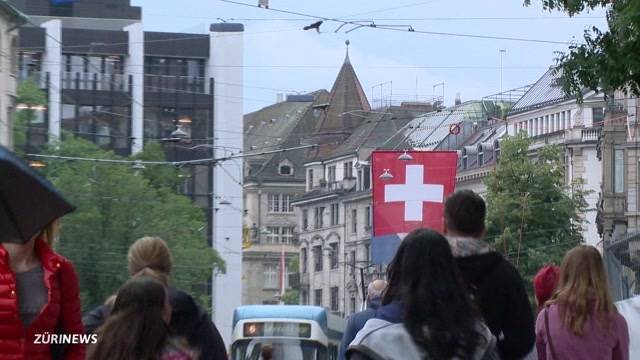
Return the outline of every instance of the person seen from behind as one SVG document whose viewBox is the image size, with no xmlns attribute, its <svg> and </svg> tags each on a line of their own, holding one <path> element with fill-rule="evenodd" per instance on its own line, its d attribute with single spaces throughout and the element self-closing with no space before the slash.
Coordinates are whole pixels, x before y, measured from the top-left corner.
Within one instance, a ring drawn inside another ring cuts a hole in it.
<svg viewBox="0 0 640 360">
<path fill-rule="evenodd" d="M 545 304 L 552 296 L 557 286 L 559 279 L 560 267 L 553 265 L 545 265 L 538 271 L 533 280 L 533 284 L 537 308 L 537 314 L 543 309 Z"/>
<path fill-rule="evenodd" d="M 347 354 L 347 359 L 359 360 L 386 359 L 420 360 L 427 359 L 499 359 L 495 338 L 483 322 L 459 273 L 447 241 L 442 235 L 427 229 L 419 229 L 411 232 L 404 238 L 388 268 L 388 286 L 383 295 L 382 305 L 376 313 L 376 317 L 368 321 L 350 345 Z"/>
<path fill-rule="evenodd" d="M 131 278 L 118 291 L 111 313 L 102 326 L 97 329 L 98 340 L 96 344 L 89 347 L 87 360 L 193 360 L 190 355 L 172 340 L 169 325 L 171 314 L 171 309 L 168 299 L 168 294 L 164 285 L 154 277 L 144 275 Z"/>
<path fill-rule="evenodd" d="M 227 353 L 223 340 L 208 314 L 196 303 L 192 296 L 183 291 L 170 286 L 168 290 L 168 296 L 172 311 L 170 326 L 176 336 L 187 339 L 189 347 L 193 348 L 199 353 L 202 360 L 227 360 Z M 169 277 L 172 271 L 173 263 L 171 253 L 165 241 L 157 237 L 144 237 L 135 241 L 131 246 L 128 253 L 128 269 L 131 276 L 146 268 L 149 268 L 164 274 Z M 105 320 L 113 305 L 107 302 L 88 313 L 83 320 L 88 333 L 94 332 Z"/>
<path fill-rule="evenodd" d="M 490 330 L 498 339 L 498 346 L 502 360 L 521 359 L 534 350 L 535 340 L 533 315 L 525 287 L 524 281 L 514 266 L 483 240 L 485 229 L 486 206 L 484 200 L 477 194 L 469 190 L 461 190 L 450 195 L 446 201 L 444 211 L 445 233 L 458 266 Z"/>
<path fill-rule="evenodd" d="M 367 321 L 375 316 L 377 310 L 380 306 L 382 298 L 382 294 L 387 285 L 387 282 L 383 280 L 375 280 L 368 285 L 367 292 L 367 309 L 357 313 L 354 313 L 349 319 L 343 335 L 340 348 L 339 359 L 344 360 L 347 348 L 356 335 L 364 326 Z"/>
<path fill-rule="evenodd" d="M 629 360 L 629 335 L 626 321 L 617 311 L 612 301 L 607 282 L 602 258 L 598 250 L 591 246 L 579 245 L 566 254 L 561 265 L 559 284 L 551 299 L 546 303 L 545 309 L 538 314 L 536 327 L 538 358 L 542 360 L 584 359 L 613 360 Z"/>
</svg>

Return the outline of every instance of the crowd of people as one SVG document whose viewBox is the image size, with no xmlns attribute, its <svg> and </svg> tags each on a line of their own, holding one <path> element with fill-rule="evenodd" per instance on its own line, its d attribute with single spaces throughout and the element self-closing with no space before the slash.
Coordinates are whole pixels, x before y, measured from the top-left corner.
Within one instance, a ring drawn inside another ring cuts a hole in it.
<svg viewBox="0 0 640 360">
<path fill-rule="evenodd" d="M 517 270 L 501 255 L 484 242 L 486 206 L 482 198 L 471 191 L 457 191 L 446 200 L 444 213 L 445 227 L 444 235 L 428 229 L 416 229 L 404 238 L 387 270 L 387 283 L 380 298 L 370 291 L 370 302 L 381 298 L 381 307 L 357 314 L 348 322 L 342 345 L 342 358 L 357 360 L 392 359 L 523 359 L 560 360 L 569 359 L 628 360 L 638 356 L 630 346 L 629 326 L 612 301 L 600 252 L 592 246 L 579 245 L 567 252 L 560 267 L 551 265 L 542 267 L 534 279 L 537 313 L 535 320 L 522 279 Z M 640 308 L 636 305 L 634 312 L 636 318 Z"/>
<path fill-rule="evenodd" d="M 537 305 L 536 317 L 529 303 L 524 281 L 514 266 L 484 241 L 486 205 L 480 196 L 470 191 L 458 191 L 447 198 L 444 212 L 445 234 L 427 229 L 416 229 L 404 238 L 387 269 L 387 281 L 378 280 L 368 285 L 368 309 L 349 318 L 338 358 L 360 360 L 397 359 L 548 359 L 553 360 L 576 359 L 629 360 L 636 350 L 630 349 L 630 328 L 623 314 L 638 310 L 637 299 L 621 304 L 619 310 L 612 301 L 600 252 L 595 247 L 579 245 L 568 252 L 559 267 L 551 265 L 542 268 L 533 280 Z M 82 318 L 78 277 L 71 262 L 53 250 L 59 229 L 59 219 L 74 209 L 51 184 L 10 153 L 0 148 L 0 164 L 6 173 L 0 176 L 0 190 L 27 185 L 34 196 L 4 193 L 0 207 L 0 358 L 15 360 L 157 360 L 227 359 L 226 347 L 210 317 L 189 294 L 171 286 L 172 258 L 170 249 L 161 238 L 144 236 L 130 246 L 127 256 L 129 279 L 101 305 Z M 54 340 L 66 335 L 96 341 L 76 342 L 42 341 L 43 334 Z M 271 349 L 265 347 L 262 357 L 272 359 Z M 29 216 L 15 216 L 17 209 Z"/>
</svg>

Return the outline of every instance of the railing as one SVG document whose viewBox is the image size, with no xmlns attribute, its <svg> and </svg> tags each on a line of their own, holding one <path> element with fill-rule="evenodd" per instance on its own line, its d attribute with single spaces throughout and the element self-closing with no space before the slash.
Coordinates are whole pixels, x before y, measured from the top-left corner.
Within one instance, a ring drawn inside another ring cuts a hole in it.
<svg viewBox="0 0 640 360">
<path fill-rule="evenodd" d="M 581 138 L 583 142 L 592 141 L 598 141 L 601 132 L 601 128 L 597 127 L 599 128 L 589 128 L 581 129 Z"/>
<path fill-rule="evenodd" d="M 62 89 L 79 90 L 89 90 L 112 91 L 125 91 L 126 89 L 125 75 L 121 74 L 84 73 L 78 72 L 62 72 Z"/>
<path fill-rule="evenodd" d="M 201 77 L 181 76 L 157 75 L 145 75 L 145 90 L 152 92 L 177 92 L 200 93 L 206 93 L 205 88 L 205 78 Z"/>
</svg>

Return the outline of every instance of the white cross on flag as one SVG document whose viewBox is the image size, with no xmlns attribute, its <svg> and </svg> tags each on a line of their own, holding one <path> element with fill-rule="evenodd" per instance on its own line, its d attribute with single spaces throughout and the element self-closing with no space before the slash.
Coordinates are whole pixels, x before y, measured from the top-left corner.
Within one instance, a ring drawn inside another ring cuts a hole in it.
<svg viewBox="0 0 640 360">
<path fill-rule="evenodd" d="M 386 263 L 393 255 L 403 235 L 419 227 L 426 227 L 439 231 L 443 230 L 444 222 L 443 217 L 444 201 L 448 195 L 454 191 L 457 163 L 457 152 L 445 151 L 441 152 L 435 151 L 375 151 L 372 156 L 373 202 L 373 224 L 374 229 L 372 247 L 372 260 L 377 263 Z"/>
</svg>

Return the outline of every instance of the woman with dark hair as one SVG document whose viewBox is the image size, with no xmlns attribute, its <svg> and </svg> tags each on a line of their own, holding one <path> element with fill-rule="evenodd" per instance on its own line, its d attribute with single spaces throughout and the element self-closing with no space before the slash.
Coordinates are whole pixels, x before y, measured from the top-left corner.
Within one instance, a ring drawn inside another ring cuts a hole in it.
<svg viewBox="0 0 640 360">
<path fill-rule="evenodd" d="M 482 322 L 456 266 L 449 244 L 442 235 L 427 229 L 418 229 L 407 235 L 400 245 L 394 258 L 388 268 L 388 276 L 389 284 L 383 298 L 382 305 L 374 319 L 368 321 L 363 329 L 357 334 L 348 351 L 348 359 L 397 359 L 400 353 L 403 359 L 490 359 L 497 358 L 496 339 Z"/>
<path fill-rule="evenodd" d="M 143 275 L 134 277 L 126 282 L 118 292 L 111 314 L 102 326 L 97 330 L 98 338 L 97 343 L 89 348 L 87 360 L 160 360 L 164 359 L 179 360 L 189 360 L 193 358 L 171 341 L 169 326 L 171 312 L 166 289 L 158 280 L 149 276 Z"/>
</svg>

